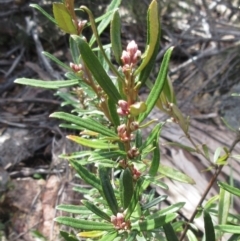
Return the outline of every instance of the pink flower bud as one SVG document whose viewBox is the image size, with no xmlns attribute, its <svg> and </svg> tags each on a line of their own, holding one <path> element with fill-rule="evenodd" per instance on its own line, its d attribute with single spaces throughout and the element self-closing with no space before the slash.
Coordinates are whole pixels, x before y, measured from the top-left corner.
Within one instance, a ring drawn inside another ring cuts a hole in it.
<svg viewBox="0 0 240 241">
<path fill-rule="evenodd" d="M 128 43 L 127 48 L 126 49 L 128 53 L 129 51 L 130 56 L 136 55 L 135 54 L 138 50 L 138 46 L 133 39 L 132 41 Z"/>
<path fill-rule="evenodd" d="M 127 51 L 123 50 L 121 58 L 122 61 L 124 66 L 126 65 L 130 65 L 131 63 L 130 59 L 131 61 L 130 55 Z"/>
</svg>

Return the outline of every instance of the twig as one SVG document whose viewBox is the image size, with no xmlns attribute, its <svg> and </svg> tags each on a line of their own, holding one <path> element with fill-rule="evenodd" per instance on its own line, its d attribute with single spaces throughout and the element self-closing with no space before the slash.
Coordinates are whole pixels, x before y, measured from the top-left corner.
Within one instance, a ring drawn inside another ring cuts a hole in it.
<svg viewBox="0 0 240 241">
<path fill-rule="evenodd" d="M 191 217 L 186 225 L 184 230 L 180 238 L 180 241 L 182 241 L 184 238 L 189 228 L 189 223 L 192 223 L 194 221 L 195 217 L 198 212 L 198 208 L 202 206 L 202 204 L 204 201 L 208 193 L 214 184 L 217 178 L 221 172 L 224 166 L 225 165 L 220 165 L 222 166 L 217 166 L 217 167 L 214 174 L 207 187 L 203 194 L 194 211 Z M 240 133 L 239 130 L 235 139 L 231 145 L 229 151 L 229 155 L 232 152 L 238 142 L 240 142 Z"/>
<path fill-rule="evenodd" d="M 33 102 L 36 103 L 44 103 L 56 105 L 60 105 L 61 103 L 60 101 L 48 99 L 38 98 L 29 98 L 25 99 L 21 98 L 8 98 L 6 99 L 0 99 L 0 104 L 9 103 L 9 102 L 18 103 L 23 103 L 27 102 L 28 104 L 28 102 L 33 103 Z"/>
<path fill-rule="evenodd" d="M 25 52 L 25 48 L 23 46 L 20 53 L 18 56 L 14 61 L 12 65 L 5 75 L 5 79 L 6 78 L 11 74 L 18 64 L 23 56 L 24 52 Z"/>
</svg>

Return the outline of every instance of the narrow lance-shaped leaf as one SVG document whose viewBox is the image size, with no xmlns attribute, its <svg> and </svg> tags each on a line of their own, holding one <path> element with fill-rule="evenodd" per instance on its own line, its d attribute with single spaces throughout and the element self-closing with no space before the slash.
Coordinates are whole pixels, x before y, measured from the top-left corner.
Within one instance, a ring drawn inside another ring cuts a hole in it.
<svg viewBox="0 0 240 241">
<path fill-rule="evenodd" d="M 154 52 L 159 45 L 160 25 L 159 20 L 158 5 L 156 0 L 153 0 L 149 6 L 147 19 L 148 33 L 147 37 L 148 37 L 147 41 L 147 45 L 146 50 L 144 54 L 144 58 L 141 64 L 134 74 L 135 76 L 139 74 L 149 63 L 150 60 L 154 53 Z"/>
<path fill-rule="evenodd" d="M 84 40 L 79 37 L 75 35 L 71 37 L 76 41 L 77 41 L 81 55 L 82 58 L 85 64 L 92 74 L 98 83 L 104 91 L 109 97 L 112 100 L 116 103 L 121 99 L 121 97 L 118 91 L 110 78 L 103 68 L 101 64 L 96 56 L 92 51 L 89 46 Z"/>
<path fill-rule="evenodd" d="M 88 215 L 92 212 L 86 208 L 87 207 L 76 205 L 71 205 L 61 204 L 63 205 L 59 205 L 55 208 L 58 210 L 60 210 L 66 212 L 77 214 L 88 214 Z"/>
<path fill-rule="evenodd" d="M 53 2 L 53 11 L 54 17 L 59 27 L 65 32 L 71 34 L 77 34 L 77 30 L 75 25 L 74 24 L 72 20 L 72 17 L 67 8 L 64 4 L 55 2 L 54 4 Z"/>
<path fill-rule="evenodd" d="M 114 215 L 117 215 L 118 211 L 118 206 L 117 202 L 112 185 L 110 181 L 110 178 L 105 167 L 101 166 L 99 168 L 99 175 L 101 182 L 102 190 L 105 198 L 109 206 L 109 207 Z"/>
<path fill-rule="evenodd" d="M 80 52 L 78 46 L 78 45 L 75 40 L 71 37 L 70 36 L 69 42 L 71 54 L 73 61 L 76 64 L 80 64 Z"/>
<path fill-rule="evenodd" d="M 163 125 L 163 123 L 158 123 L 152 130 L 151 132 L 144 143 L 140 146 L 139 150 L 140 152 L 145 148 L 149 146 L 149 145 L 153 143 L 154 140 L 156 140 L 156 136 L 158 136 L 161 129 Z"/>
<path fill-rule="evenodd" d="M 57 23 L 55 19 L 50 15 L 42 8 L 37 4 L 30 4 L 29 6 L 34 8 L 38 10 L 46 17 L 52 22 L 57 25 Z"/>
<path fill-rule="evenodd" d="M 163 226 L 164 231 L 167 241 L 179 241 L 175 232 L 173 228 L 170 223 L 168 223 L 164 225 Z"/>
<path fill-rule="evenodd" d="M 135 186 L 134 192 L 133 194 L 129 205 L 125 216 L 125 220 L 128 220 L 133 212 L 136 206 L 139 201 L 139 197 L 141 194 L 143 190 L 145 190 L 149 184 L 150 182 L 142 177 L 140 177 L 137 181 L 136 185 Z"/>
<path fill-rule="evenodd" d="M 147 218 L 150 219 L 156 218 L 160 216 L 166 215 L 171 213 L 175 213 L 179 211 L 185 204 L 184 202 L 178 202 L 180 203 L 176 203 L 171 205 L 156 212 L 148 216 Z"/>
<path fill-rule="evenodd" d="M 104 230 L 102 231 L 110 230 L 114 230 L 114 226 L 110 223 L 97 222 L 93 221 L 79 219 L 75 218 L 67 217 L 58 217 L 53 220 L 61 224 L 65 224 L 64 225 L 79 229 L 88 230 Z"/>
<path fill-rule="evenodd" d="M 143 210 L 148 209 L 154 206 L 155 206 L 161 202 L 162 202 L 167 199 L 167 195 L 161 195 L 161 196 L 154 199 L 147 203 L 142 206 L 142 208 Z"/>
<path fill-rule="evenodd" d="M 114 125 L 116 127 L 120 125 L 120 120 L 119 116 L 117 112 L 116 104 L 110 99 L 108 99 L 108 107 L 110 115 L 112 122 Z"/>
<path fill-rule="evenodd" d="M 226 183 L 222 182 L 218 182 L 218 185 L 225 190 L 239 197 L 240 197 L 240 189 L 238 188 L 236 188 Z"/>
<path fill-rule="evenodd" d="M 172 214 L 169 214 L 152 219 L 147 219 L 143 221 L 139 221 L 135 223 L 132 223 L 132 229 L 135 230 L 142 231 L 146 231 L 156 229 L 163 226 L 164 225 L 170 222 L 175 219 L 178 215 L 174 213 L 170 213 Z"/>
<path fill-rule="evenodd" d="M 97 31 L 99 35 L 100 35 L 109 24 L 112 18 L 112 16 L 114 13 L 114 9 L 117 9 L 119 6 L 121 2 L 121 0 L 112 0 L 108 7 L 107 7 L 106 11 L 107 13 L 112 12 L 111 14 L 106 16 L 101 22 L 98 26 Z M 96 37 L 97 36 L 93 35 L 89 43 L 90 46 L 92 46 L 96 39 Z"/>
<path fill-rule="evenodd" d="M 124 211 L 127 208 L 131 200 L 133 193 L 133 179 L 131 171 L 130 172 L 129 168 L 127 168 L 121 172 L 120 179 L 120 184 L 119 182 L 120 188 L 120 197 Z"/>
<path fill-rule="evenodd" d="M 148 96 L 146 101 L 147 109 L 144 113 L 139 116 L 138 122 L 141 123 L 149 114 L 155 105 L 160 95 L 163 88 L 164 84 L 166 80 L 170 58 L 173 48 L 172 46 L 171 48 L 169 48 L 165 54 L 162 62 L 161 67 L 154 85 L 151 91 Z"/>
<path fill-rule="evenodd" d="M 61 230 L 60 229 L 60 234 L 65 240 L 66 241 L 78 241 L 78 239 L 69 233 L 65 231 Z"/>
<path fill-rule="evenodd" d="M 102 191 L 101 184 L 100 180 L 97 178 L 95 174 L 93 174 L 87 169 L 81 165 L 76 161 L 69 161 L 70 163 L 80 176 L 87 184 L 89 184 L 94 187 L 101 192 Z"/>
<path fill-rule="evenodd" d="M 99 241 L 112 241 L 117 237 L 118 233 L 117 231 L 111 231 L 113 232 L 109 232 L 100 239 Z"/>
<path fill-rule="evenodd" d="M 86 232 L 81 232 L 77 234 L 79 237 L 86 238 L 92 238 L 92 239 L 101 237 L 102 236 L 107 232 L 103 231 L 84 231 Z"/>
<path fill-rule="evenodd" d="M 50 59 L 57 64 L 63 68 L 68 71 L 72 71 L 72 69 L 67 65 L 62 62 L 57 58 L 53 55 L 47 52 L 44 51 L 41 53 Z"/>
<path fill-rule="evenodd" d="M 154 143 L 155 150 L 154 148 L 153 152 L 153 156 L 151 164 L 149 171 L 149 175 L 154 176 L 157 174 L 160 163 L 160 152 L 159 141 L 159 137 L 161 129 L 159 129 L 158 135 L 157 133 Z"/>
<path fill-rule="evenodd" d="M 61 119 L 66 121 L 72 124 L 78 125 L 84 129 L 90 130 L 101 134 L 105 136 L 108 136 L 117 137 L 117 134 L 111 130 L 107 128 L 101 124 L 91 119 L 84 119 L 80 117 L 70 114 L 62 112 L 56 112 L 52 114 L 51 113 L 50 117 Z"/>
<path fill-rule="evenodd" d="M 203 212 L 204 216 L 204 220 L 205 236 L 205 240 L 208 241 L 213 241 L 217 240 L 215 238 L 215 233 L 213 224 L 210 214 L 206 211 Z"/>
<path fill-rule="evenodd" d="M 118 11 L 119 10 L 115 11 L 111 22 L 110 34 L 111 38 L 112 50 L 116 60 L 118 64 L 121 64 L 122 47 L 121 40 L 121 21 L 120 16 Z"/>
<path fill-rule="evenodd" d="M 231 225 L 217 225 L 216 224 L 215 229 L 219 230 L 223 232 L 236 234 L 240 234 L 240 227 L 238 224 L 237 226 Z"/>
<path fill-rule="evenodd" d="M 221 187 L 220 190 L 219 200 L 218 217 L 218 223 L 221 224 L 225 224 L 227 223 L 227 219 L 229 211 L 231 200 L 231 194 L 223 189 Z"/>
<path fill-rule="evenodd" d="M 99 149 L 117 149 L 118 147 L 118 146 L 102 140 L 94 139 L 88 139 L 76 136 L 70 135 L 68 135 L 67 138 L 79 144 L 90 148 Z"/>
<path fill-rule="evenodd" d="M 176 180 L 184 183 L 195 184 L 195 182 L 192 178 L 181 172 L 175 169 L 174 169 L 171 167 L 163 165 L 160 164 L 159 171 L 158 169 L 159 173 L 160 173 L 174 180 Z"/>
<path fill-rule="evenodd" d="M 84 200 L 82 202 L 85 206 L 86 207 L 98 216 L 107 221 L 110 222 L 111 220 L 110 216 L 106 214 L 106 213 L 101 210 L 96 206 L 92 203 L 88 202 L 90 201 Z"/>
<path fill-rule="evenodd" d="M 66 80 L 54 80 L 46 81 L 34 79 L 23 78 L 19 78 L 15 80 L 14 83 L 26 85 L 34 87 L 37 87 L 49 89 L 56 89 L 68 87 L 73 86 L 79 84 L 79 80 L 78 79 Z"/>
</svg>

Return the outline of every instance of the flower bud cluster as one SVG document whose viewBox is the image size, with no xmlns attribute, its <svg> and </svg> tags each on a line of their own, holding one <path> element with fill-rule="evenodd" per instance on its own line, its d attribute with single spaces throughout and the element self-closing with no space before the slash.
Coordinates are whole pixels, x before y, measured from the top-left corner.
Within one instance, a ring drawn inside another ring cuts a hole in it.
<svg viewBox="0 0 240 241">
<path fill-rule="evenodd" d="M 139 155 L 139 151 L 136 147 L 132 147 L 127 153 L 129 159 L 133 159 Z"/>
<path fill-rule="evenodd" d="M 125 142 L 131 140 L 132 136 L 130 133 L 130 136 L 127 132 L 126 126 L 127 125 L 123 124 L 117 127 L 118 135 L 121 141 Z"/>
<path fill-rule="evenodd" d="M 71 62 L 70 64 L 70 68 L 74 71 L 72 72 L 78 73 L 82 71 L 83 69 L 82 65 L 80 64 L 75 64 Z"/>
<path fill-rule="evenodd" d="M 119 108 L 117 109 L 117 113 L 121 116 L 125 116 L 129 115 L 130 111 L 129 113 L 129 106 L 127 102 L 128 101 L 123 100 L 119 100 L 118 102 Z"/>
<path fill-rule="evenodd" d="M 127 46 L 126 50 L 123 50 L 121 58 L 122 62 L 124 67 L 122 68 L 127 69 L 128 69 L 132 67 L 135 67 L 137 63 L 139 58 L 141 57 L 141 52 L 142 51 L 138 50 L 138 45 L 132 40 Z"/>
<path fill-rule="evenodd" d="M 140 171 L 135 168 L 137 167 L 134 167 L 133 163 L 130 167 L 130 169 L 132 173 L 133 179 L 135 180 L 139 180 L 137 179 L 141 176 L 141 172 Z"/>
<path fill-rule="evenodd" d="M 111 222 L 115 227 L 115 228 L 119 230 L 120 229 L 125 230 L 129 230 L 131 226 L 130 223 L 130 221 L 125 221 L 124 214 L 122 213 L 117 213 L 117 215 L 115 216 L 111 216 Z"/>
</svg>

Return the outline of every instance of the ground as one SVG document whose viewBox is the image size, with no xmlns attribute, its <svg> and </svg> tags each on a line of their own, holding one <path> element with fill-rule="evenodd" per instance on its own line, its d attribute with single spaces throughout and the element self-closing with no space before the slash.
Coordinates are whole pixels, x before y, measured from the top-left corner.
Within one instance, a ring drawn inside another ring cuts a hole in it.
<svg viewBox="0 0 240 241">
<path fill-rule="evenodd" d="M 12 1 L 0 1 L 0 97 L 0 223 L 1 234 L 8 240 L 36 240 L 32 232 L 36 230 L 52 241 L 57 235 L 58 229 L 52 220 L 57 214 L 54 207 L 59 203 L 79 203 L 79 196 L 72 192 L 72 187 L 77 184 L 74 175 L 66 162 L 58 157 L 61 153 L 75 151 L 80 148 L 65 140 L 66 130 L 58 128 L 59 122 L 48 117 L 53 112 L 60 109 L 69 109 L 60 106 L 61 102 L 60 98 L 51 91 L 26 87 L 14 84 L 16 78 L 23 77 L 47 80 L 63 79 L 64 74 L 63 70 L 50 61 L 42 53 L 43 49 L 49 52 L 67 64 L 71 61 L 68 46 L 68 38 L 35 9 L 29 7 L 29 3 L 38 3 L 51 14 L 51 2 L 19 0 Z M 240 92 L 239 81 L 239 73 L 240 63 L 239 50 L 240 40 L 239 1 L 228 1 L 194 0 L 191 4 L 185 1 L 161 1 L 160 5 L 162 29 L 161 46 L 157 59 L 156 67 L 152 74 L 152 79 L 156 75 L 163 55 L 168 47 L 175 46 L 169 71 L 177 96 L 180 109 L 192 118 L 191 127 L 192 134 L 199 143 L 208 143 L 212 153 L 219 146 L 230 146 L 234 135 L 225 126 L 219 117 L 223 116 L 235 129 L 239 127 L 239 116 L 238 99 L 230 96 L 232 92 Z M 179 141 L 182 134 L 176 127 L 171 125 L 162 132 L 162 143 L 163 161 L 185 171 L 190 175 L 195 176 L 196 170 L 203 170 L 208 167 L 202 158 L 184 151 L 179 148 L 163 145 L 167 141 Z M 146 36 L 144 15 L 149 1 L 143 1 L 139 4 L 136 0 L 130 3 L 123 1 L 123 7 L 119 10 L 123 16 L 122 34 L 124 47 L 129 40 L 134 39 L 142 50 L 145 46 Z M 185 211 L 187 217 L 206 186 L 210 173 L 200 174 L 198 179 L 206 180 L 194 187 L 186 187 L 194 197 Z M 85 4 L 93 8 L 96 15 L 105 9 L 107 1 L 92 2 L 86 1 L 76 1 L 76 7 Z M 173 183 L 170 195 L 173 202 L 182 198 L 189 199 L 187 194 L 185 198 L 180 195 L 182 186 L 170 181 L 169 185 Z M 239 185 L 239 167 L 233 160 L 235 168 L 234 172 L 235 182 Z M 153 118 L 165 119 L 167 117 L 155 111 Z M 102 36 L 103 41 L 109 42 L 108 28 Z M 227 167 L 221 178 L 226 178 L 229 173 Z M 147 89 L 143 89 L 143 98 Z M 239 145 L 235 151 L 239 153 Z"/>
</svg>

